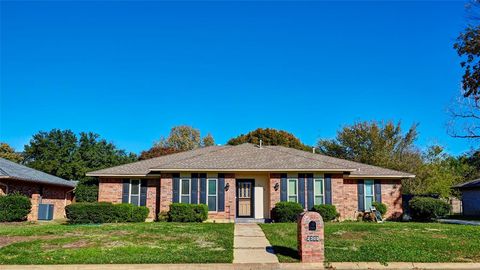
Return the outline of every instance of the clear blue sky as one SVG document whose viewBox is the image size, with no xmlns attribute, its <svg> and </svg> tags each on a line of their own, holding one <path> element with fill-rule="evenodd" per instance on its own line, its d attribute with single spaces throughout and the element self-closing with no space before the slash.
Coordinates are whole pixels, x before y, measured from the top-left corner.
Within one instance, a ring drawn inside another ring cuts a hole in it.
<svg viewBox="0 0 480 270">
<path fill-rule="evenodd" d="M 314 144 L 320 138 L 332 138 L 341 126 L 360 120 L 401 120 L 406 128 L 417 121 L 420 125 L 419 147 L 435 143 L 443 144 L 451 154 L 459 154 L 469 150 L 476 142 L 450 138 L 446 133 L 447 107 L 460 90 L 461 71 L 458 58 L 452 47 L 456 37 L 466 24 L 464 2 L 236 2 L 53 2 L 1 2 L 1 54 L 0 139 L 21 150 L 35 132 L 57 128 L 96 132 L 125 150 L 137 152 L 149 148 L 161 135 L 166 136 L 173 125 L 188 124 L 200 129 L 203 135 L 210 131 L 220 145 L 232 137 L 259 127 L 269 127 L 291 131 L 307 144 Z"/>
</svg>

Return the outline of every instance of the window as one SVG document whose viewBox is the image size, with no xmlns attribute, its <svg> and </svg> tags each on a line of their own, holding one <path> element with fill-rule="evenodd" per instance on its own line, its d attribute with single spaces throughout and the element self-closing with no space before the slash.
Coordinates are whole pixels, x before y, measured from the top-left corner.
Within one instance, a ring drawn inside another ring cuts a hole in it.
<svg viewBox="0 0 480 270">
<path fill-rule="evenodd" d="M 297 189 L 298 191 L 297 183 L 297 179 L 288 179 L 288 186 L 287 190 L 288 200 L 290 202 L 298 202 L 298 194 Z"/>
<path fill-rule="evenodd" d="M 365 205 L 365 210 L 369 211 L 371 208 L 374 201 L 374 181 L 372 180 L 365 180 L 364 183 L 364 191 L 365 201 L 364 199 Z"/>
<path fill-rule="evenodd" d="M 180 202 L 183 203 L 190 203 L 190 197 L 191 199 L 190 192 L 190 179 L 181 179 L 180 182 Z"/>
<path fill-rule="evenodd" d="M 217 211 L 217 179 L 208 179 L 207 198 L 208 211 Z"/>
<path fill-rule="evenodd" d="M 130 179 L 130 188 L 129 203 L 133 204 L 134 205 L 140 205 L 140 189 L 141 183 L 140 185 L 140 180 L 136 179 L 132 179 L 131 181 Z"/>
<path fill-rule="evenodd" d="M 317 205 L 324 204 L 324 183 L 323 178 L 322 178 L 319 177 L 314 179 L 314 205 Z"/>
</svg>

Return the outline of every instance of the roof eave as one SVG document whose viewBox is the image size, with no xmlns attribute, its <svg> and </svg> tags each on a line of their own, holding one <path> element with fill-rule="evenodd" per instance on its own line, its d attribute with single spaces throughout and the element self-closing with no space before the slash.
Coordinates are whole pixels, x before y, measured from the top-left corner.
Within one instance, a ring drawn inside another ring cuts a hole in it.
<svg viewBox="0 0 480 270">
<path fill-rule="evenodd" d="M 202 168 L 162 168 L 164 169 L 158 168 L 153 168 L 148 171 L 151 172 L 176 172 L 180 171 L 197 172 L 236 172 L 353 172 L 356 170 L 354 169 L 313 169 L 309 168 L 289 169 L 245 169 L 223 168 L 212 168 L 208 169 Z"/>
<path fill-rule="evenodd" d="M 355 179 L 373 178 L 380 179 L 378 178 L 386 179 L 390 179 L 409 178 L 414 178 L 417 176 L 413 175 L 373 175 L 353 175 L 351 174 L 347 176 L 344 178 Z"/>
<path fill-rule="evenodd" d="M 14 177 L 2 177 L 1 179 L 16 180 L 28 182 L 33 183 L 48 185 L 59 186 L 65 187 L 76 188 L 78 181 L 72 181 L 71 180 L 72 184 L 63 183 L 59 183 L 47 182 L 33 179 Z"/>
</svg>

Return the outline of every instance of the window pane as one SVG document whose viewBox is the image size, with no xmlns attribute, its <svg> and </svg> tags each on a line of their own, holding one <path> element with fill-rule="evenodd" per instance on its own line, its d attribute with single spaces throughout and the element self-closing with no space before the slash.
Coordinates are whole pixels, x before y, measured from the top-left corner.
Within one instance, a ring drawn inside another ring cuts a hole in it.
<svg viewBox="0 0 480 270">
<path fill-rule="evenodd" d="M 185 180 L 182 180 L 182 184 L 181 191 L 182 195 L 186 195 L 190 194 L 190 187 L 189 182 L 191 182 L 187 179 L 183 179 Z"/>
<path fill-rule="evenodd" d="M 297 202 L 297 197 L 295 196 L 289 196 L 288 201 L 291 202 Z"/>
<path fill-rule="evenodd" d="M 209 180 L 208 183 L 208 194 L 211 195 L 215 195 L 216 193 L 217 188 L 216 185 L 216 180 Z"/>
<path fill-rule="evenodd" d="M 216 211 L 216 196 L 208 196 L 208 210 L 211 211 Z"/>
<path fill-rule="evenodd" d="M 315 196 L 315 198 L 314 205 L 318 205 L 323 204 L 323 196 Z"/>
<path fill-rule="evenodd" d="M 188 195 L 182 195 L 181 198 L 181 203 L 190 203 L 190 196 Z"/>
<path fill-rule="evenodd" d="M 289 195 L 296 195 L 297 193 L 297 183 L 296 185 L 297 181 L 295 180 L 289 180 Z"/>
<path fill-rule="evenodd" d="M 365 195 L 373 195 L 373 181 L 371 180 L 365 180 Z"/>
<path fill-rule="evenodd" d="M 315 195 L 323 195 L 323 183 L 322 185 L 323 180 L 319 179 L 317 179 L 316 181 L 315 179 L 315 184 L 314 188 L 315 192 Z"/>
<path fill-rule="evenodd" d="M 139 194 L 139 180 L 132 180 L 131 183 L 131 194 Z"/>
<path fill-rule="evenodd" d="M 132 195 L 130 201 L 131 204 L 135 205 L 139 205 L 139 196 L 137 195 L 133 196 L 135 195 Z"/>
<path fill-rule="evenodd" d="M 371 206 L 372 208 L 373 197 L 371 196 L 366 196 L 365 201 L 365 210 L 370 210 Z"/>
</svg>

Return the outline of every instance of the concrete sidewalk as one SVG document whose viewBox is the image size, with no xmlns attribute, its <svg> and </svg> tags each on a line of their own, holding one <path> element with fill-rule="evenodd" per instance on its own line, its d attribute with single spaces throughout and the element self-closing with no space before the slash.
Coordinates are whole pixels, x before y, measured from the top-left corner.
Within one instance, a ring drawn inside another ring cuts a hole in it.
<svg viewBox="0 0 480 270">
<path fill-rule="evenodd" d="M 233 263 L 278 263 L 278 259 L 274 253 L 269 242 L 261 229 L 256 223 L 236 223 L 234 230 L 234 258 Z"/>
<path fill-rule="evenodd" d="M 0 265 L 0 270 L 21 270 L 25 269 L 32 270 L 225 270 L 251 270 L 255 269 L 268 270 L 291 270 L 298 269 L 303 270 L 326 269 L 347 270 L 347 269 L 360 270 L 419 270 L 423 269 L 428 270 L 469 270 L 480 269 L 480 263 L 414 263 L 394 262 L 383 265 L 379 263 L 363 262 L 353 263 L 347 262 L 345 263 L 330 263 L 325 267 L 321 264 L 293 263 L 251 263 L 229 264 L 132 264 L 128 265 L 124 264 L 82 265 Z"/>
</svg>

